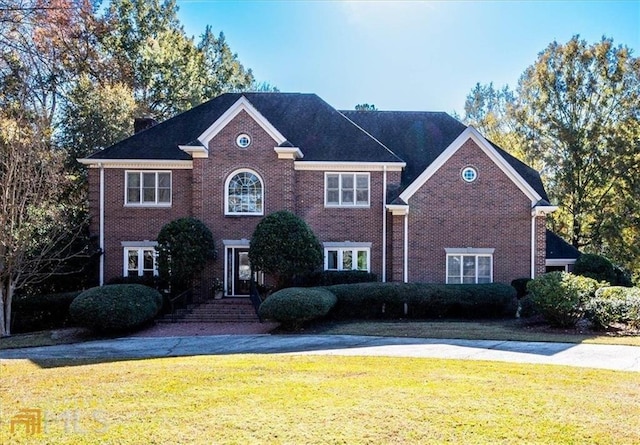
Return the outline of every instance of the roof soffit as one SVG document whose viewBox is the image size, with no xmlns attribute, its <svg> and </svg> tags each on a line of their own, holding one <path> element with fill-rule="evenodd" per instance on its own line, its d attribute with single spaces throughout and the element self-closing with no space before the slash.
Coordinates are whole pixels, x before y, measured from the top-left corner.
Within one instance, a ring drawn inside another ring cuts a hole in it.
<svg viewBox="0 0 640 445">
<path fill-rule="evenodd" d="M 244 111 L 266 131 L 273 139 L 277 145 L 281 144 L 287 140 L 250 102 L 244 95 L 230 107 L 208 128 L 197 138 L 205 147 L 209 147 L 209 142 L 228 124 L 241 112 Z"/>
<path fill-rule="evenodd" d="M 464 144 L 467 140 L 472 139 L 478 146 L 534 204 L 540 201 L 541 197 L 535 190 L 496 150 L 475 128 L 469 126 L 466 130 L 461 133 L 410 185 L 400 194 L 400 198 L 406 202 L 449 160 Z"/>
</svg>

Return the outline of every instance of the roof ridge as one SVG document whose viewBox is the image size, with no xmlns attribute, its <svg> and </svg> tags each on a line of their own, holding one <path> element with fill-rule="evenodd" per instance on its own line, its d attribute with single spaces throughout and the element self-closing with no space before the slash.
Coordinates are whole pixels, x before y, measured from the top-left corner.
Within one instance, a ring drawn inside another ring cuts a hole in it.
<svg viewBox="0 0 640 445">
<path fill-rule="evenodd" d="M 335 110 L 352 124 L 371 138 L 384 148 L 390 153 L 401 161 L 406 163 L 406 161 L 399 156 L 393 151 L 379 140 L 371 134 L 366 130 L 349 118 L 341 111 L 339 110 Z"/>
</svg>

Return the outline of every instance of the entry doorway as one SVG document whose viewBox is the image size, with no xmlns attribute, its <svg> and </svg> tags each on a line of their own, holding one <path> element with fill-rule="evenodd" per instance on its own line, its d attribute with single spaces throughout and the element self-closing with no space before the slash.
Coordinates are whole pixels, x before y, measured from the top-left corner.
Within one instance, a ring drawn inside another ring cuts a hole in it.
<svg viewBox="0 0 640 445">
<path fill-rule="evenodd" d="M 248 253 L 249 249 L 245 246 L 237 247 L 227 246 L 225 258 L 225 296 L 232 297 L 247 297 L 250 295 L 252 274 Z M 257 284 L 262 284 L 263 280 L 263 273 L 254 273 L 253 277 Z"/>
</svg>

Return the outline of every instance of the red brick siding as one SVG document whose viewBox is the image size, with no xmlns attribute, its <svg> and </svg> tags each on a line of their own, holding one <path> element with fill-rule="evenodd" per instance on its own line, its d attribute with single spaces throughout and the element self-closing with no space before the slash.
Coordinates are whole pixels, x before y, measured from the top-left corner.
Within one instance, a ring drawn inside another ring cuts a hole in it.
<svg viewBox="0 0 640 445">
<path fill-rule="evenodd" d="M 155 240 L 162 226 L 172 220 L 182 217 L 191 216 L 191 187 L 192 177 L 191 170 L 172 170 L 172 207 L 126 207 L 124 203 L 125 169 L 104 169 L 105 183 L 105 252 L 104 256 L 105 268 L 105 282 L 112 278 L 122 276 L 123 272 L 123 252 L 122 241 L 132 241 Z M 92 186 L 99 190 L 99 169 L 92 169 L 90 179 Z M 92 215 L 92 227 L 97 226 L 99 215 Z M 99 209 L 98 204 L 94 208 Z"/>
<path fill-rule="evenodd" d="M 475 143 L 470 139 L 429 179 L 423 187 L 410 198 L 409 227 L 409 281 L 430 282 L 446 282 L 446 257 L 445 248 L 495 248 L 493 268 L 495 282 L 509 282 L 514 278 L 530 276 L 531 202 L 523 193 Z M 478 170 L 478 178 L 472 183 L 463 182 L 460 174 L 462 169 L 470 165 Z"/>
</svg>

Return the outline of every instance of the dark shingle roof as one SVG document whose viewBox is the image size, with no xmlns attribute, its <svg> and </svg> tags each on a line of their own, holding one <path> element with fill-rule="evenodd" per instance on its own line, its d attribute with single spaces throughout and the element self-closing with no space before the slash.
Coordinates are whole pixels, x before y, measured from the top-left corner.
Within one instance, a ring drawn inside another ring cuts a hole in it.
<svg viewBox="0 0 640 445">
<path fill-rule="evenodd" d="M 400 157 L 406 161 L 407 166 L 402 176 L 402 183 L 403 189 L 410 184 L 468 127 L 444 112 L 413 112 L 391 111 L 341 111 L 348 117 L 393 151 Z M 536 191 L 543 199 L 548 200 L 546 192 L 538 173 L 494 144 L 491 144 L 498 152 Z"/>
<path fill-rule="evenodd" d="M 392 152 L 363 132 L 343 115 L 314 94 L 286 93 L 230 93 L 224 94 L 126 139 L 90 157 L 94 159 L 170 159 L 174 160 L 191 159 L 189 155 L 178 148 L 178 145 L 194 144 L 199 136 L 239 99 L 243 96 L 294 146 L 299 147 L 304 154 L 304 161 L 404 162 Z"/>
<path fill-rule="evenodd" d="M 581 254 L 581 252 L 558 235 L 548 229 L 546 232 L 546 259 L 577 259 Z"/>
</svg>

